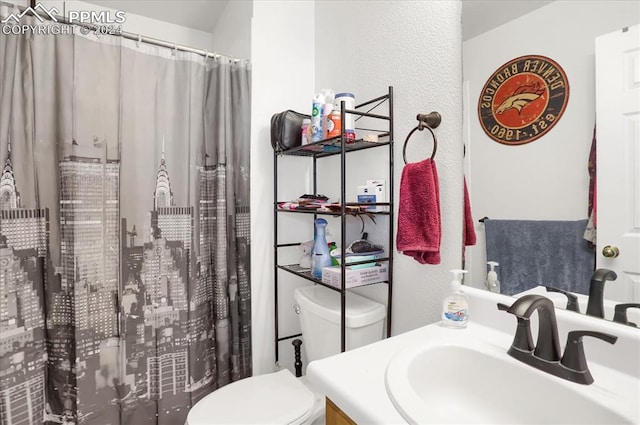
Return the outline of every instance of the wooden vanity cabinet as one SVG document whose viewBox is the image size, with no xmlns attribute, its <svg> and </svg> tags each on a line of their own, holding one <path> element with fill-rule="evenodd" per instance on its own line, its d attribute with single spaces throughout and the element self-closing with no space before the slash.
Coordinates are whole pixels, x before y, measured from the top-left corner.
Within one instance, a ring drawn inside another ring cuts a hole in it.
<svg viewBox="0 0 640 425">
<path fill-rule="evenodd" d="M 326 425 L 356 425 L 356 423 L 345 413 L 338 407 L 328 398 L 326 398 Z"/>
</svg>

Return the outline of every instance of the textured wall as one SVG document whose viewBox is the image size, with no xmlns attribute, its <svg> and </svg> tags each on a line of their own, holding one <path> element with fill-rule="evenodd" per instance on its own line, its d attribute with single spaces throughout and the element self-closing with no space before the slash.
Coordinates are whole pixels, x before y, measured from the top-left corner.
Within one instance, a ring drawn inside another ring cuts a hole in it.
<svg viewBox="0 0 640 425">
<path fill-rule="evenodd" d="M 462 203 L 462 83 L 460 1 L 359 1 L 329 2 L 317 1 L 316 5 L 315 68 L 315 89 L 326 87 L 355 93 L 357 103 L 386 93 L 388 86 L 394 86 L 395 142 L 395 198 L 397 203 L 402 165 L 402 145 L 409 131 L 417 125 L 416 114 L 438 110 L 444 119 L 436 132 L 439 142 L 436 160 L 439 174 L 442 220 L 442 263 L 438 265 L 422 265 L 396 252 L 395 261 L 392 335 L 439 320 L 442 300 L 448 291 L 451 278 L 450 269 L 459 268 L 461 263 Z M 383 177 L 387 166 L 385 149 L 374 149 L 350 156 L 348 166 L 347 193 L 366 179 Z M 407 156 L 410 162 L 427 158 L 433 143 L 428 135 L 417 132 L 410 141 Z M 386 285 L 366 288 L 365 294 L 382 300 L 386 300 Z M 337 164 L 329 164 L 323 174 L 326 180 L 339 177 Z M 381 222 L 372 232 L 376 236 L 385 222 Z M 359 220 L 349 226 L 360 229 Z M 339 234 L 337 222 L 334 231 Z"/>
</svg>

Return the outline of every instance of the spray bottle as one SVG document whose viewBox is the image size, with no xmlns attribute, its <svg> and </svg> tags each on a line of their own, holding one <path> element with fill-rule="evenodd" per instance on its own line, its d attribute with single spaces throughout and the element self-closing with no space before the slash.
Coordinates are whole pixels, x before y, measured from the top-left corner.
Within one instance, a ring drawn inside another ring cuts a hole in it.
<svg viewBox="0 0 640 425">
<path fill-rule="evenodd" d="M 451 283 L 451 289 L 452 293 L 443 300 L 442 322 L 445 327 L 456 328 L 466 328 L 468 321 L 468 300 L 461 288 L 461 279 L 462 275 L 468 271 L 455 269 L 450 271 L 455 275 Z"/>
<path fill-rule="evenodd" d="M 323 114 L 325 102 L 325 95 L 321 92 L 315 94 L 312 103 L 311 126 L 311 142 L 316 142 L 322 140 L 323 136 L 323 130 L 324 126 L 323 119 Z"/>
<path fill-rule="evenodd" d="M 326 228 L 328 223 L 325 219 L 319 218 L 315 220 L 315 231 L 314 246 L 312 254 L 312 274 L 314 278 L 321 279 L 322 277 L 322 269 L 325 267 L 331 267 L 332 262 L 326 237 Z"/>
<path fill-rule="evenodd" d="M 489 261 L 486 263 L 490 266 L 490 270 L 488 272 L 485 284 L 487 289 L 492 292 L 500 293 L 500 283 L 496 272 L 494 267 L 499 265 L 500 264 L 494 261 Z"/>
</svg>

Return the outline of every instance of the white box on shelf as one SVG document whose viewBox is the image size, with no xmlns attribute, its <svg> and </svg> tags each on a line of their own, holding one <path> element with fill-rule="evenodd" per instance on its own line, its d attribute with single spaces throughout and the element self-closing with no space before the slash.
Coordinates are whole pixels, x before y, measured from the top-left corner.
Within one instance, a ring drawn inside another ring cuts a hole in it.
<svg viewBox="0 0 640 425">
<path fill-rule="evenodd" d="M 377 266 L 358 269 L 354 270 L 347 267 L 346 272 L 345 287 L 349 288 L 386 281 L 388 280 L 388 264 L 375 265 Z M 322 278 L 322 282 L 336 288 L 341 288 L 341 266 L 323 267 Z"/>
<path fill-rule="evenodd" d="M 375 203 L 376 197 L 374 191 L 369 186 L 365 185 L 358 185 L 357 188 L 357 202 L 362 203 Z"/>
<path fill-rule="evenodd" d="M 382 203 L 386 202 L 385 180 L 381 180 L 367 180 L 367 184 L 362 186 L 357 186 L 357 203 Z M 367 207 L 368 210 L 373 211 L 384 211 L 386 207 L 382 206 L 375 206 L 373 207 Z"/>
</svg>

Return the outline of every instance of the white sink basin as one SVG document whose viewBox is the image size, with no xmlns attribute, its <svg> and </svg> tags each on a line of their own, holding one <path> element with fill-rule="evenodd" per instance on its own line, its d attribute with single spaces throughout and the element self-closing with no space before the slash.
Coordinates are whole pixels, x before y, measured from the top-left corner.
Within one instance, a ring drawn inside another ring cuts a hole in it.
<svg viewBox="0 0 640 425">
<path fill-rule="evenodd" d="M 586 386 L 566 381 L 524 364 L 506 354 L 507 347 L 500 347 L 474 337 L 467 328 L 449 339 L 441 339 L 433 343 L 426 342 L 407 349 L 397 355 L 389 362 L 385 376 L 387 392 L 393 404 L 404 419 L 413 424 L 459 424 L 463 423 L 504 424 L 621 424 L 634 422 L 614 411 L 617 407 L 616 398 L 594 385 Z"/>
</svg>

